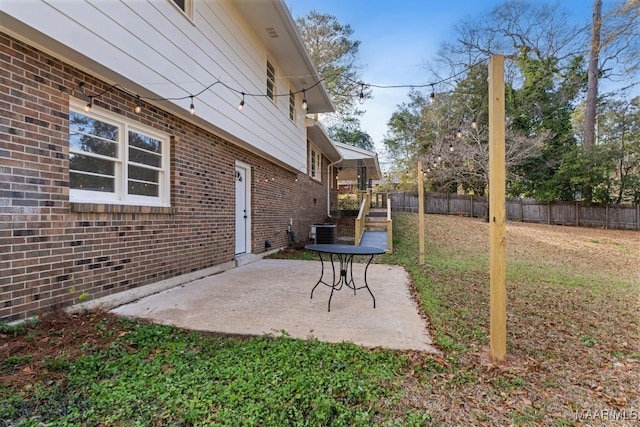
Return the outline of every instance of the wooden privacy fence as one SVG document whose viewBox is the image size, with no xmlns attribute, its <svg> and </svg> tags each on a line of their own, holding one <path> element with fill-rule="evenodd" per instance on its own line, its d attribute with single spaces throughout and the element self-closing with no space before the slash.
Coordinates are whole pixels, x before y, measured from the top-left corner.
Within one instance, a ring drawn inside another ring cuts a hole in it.
<svg viewBox="0 0 640 427">
<path fill-rule="evenodd" d="M 549 224 L 607 228 L 614 229 L 640 230 L 640 205 L 617 204 L 613 205 L 588 205 L 581 202 L 570 202 L 556 201 L 547 203 L 531 199 L 506 198 L 506 212 L 507 220 Z M 456 215 L 483 218 L 488 216 L 488 206 L 486 197 L 479 196 L 425 192 L 425 213 L 434 214 Z M 418 193 L 392 192 L 391 197 L 392 210 L 418 212 Z"/>
</svg>

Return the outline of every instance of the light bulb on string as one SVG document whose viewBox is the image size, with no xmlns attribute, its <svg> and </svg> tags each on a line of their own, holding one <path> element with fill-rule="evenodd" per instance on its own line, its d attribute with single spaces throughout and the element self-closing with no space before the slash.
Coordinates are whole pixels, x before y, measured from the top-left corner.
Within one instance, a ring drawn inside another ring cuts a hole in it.
<svg viewBox="0 0 640 427">
<path fill-rule="evenodd" d="M 237 108 L 239 112 L 240 111 L 243 109 L 245 102 L 245 93 L 243 92 L 241 92 L 242 98 Z"/>
<path fill-rule="evenodd" d="M 191 102 L 190 106 L 189 111 L 191 115 L 195 115 L 195 109 L 193 101 L 194 96 L 190 94 Z"/>
<path fill-rule="evenodd" d="M 454 148 L 452 144 L 450 144 L 449 147 L 449 151 L 452 152 L 454 151 Z"/>
<path fill-rule="evenodd" d="M 437 158 L 437 160 L 439 163 L 442 159 L 442 156 L 439 154 Z"/>
<path fill-rule="evenodd" d="M 302 107 L 305 112 L 308 108 L 308 105 L 306 97 L 306 92 L 303 88 L 303 95 Z"/>
<path fill-rule="evenodd" d="M 140 113 L 142 111 L 142 107 L 141 102 L 139 94 L 137 97 L 136 106 L 134 109 L 135 113 Z"/>
<path fill-rule="evenodd" d="M 364 83 L 361 83 L 361 85 L 359 95 L 359 102 L 360 104 L 364 104 L 365 100 L 364 87 Z"/>
<path fill-rule="evenodd" d="M 93 104 L 93 97 L 91 96 L 89 96 L 89 99 L 87 104 L 85 105 L 84 110 L 86 112 L 87 112 L 92 108 Z"/>
<path fill-rule="evenodd" d="M 429 100 L 430 104 L 433 104 L 435 101 L 435 93 L 433 83 L 431 86 L 432 90 L 430 96 L 429 95 Z"/>
<path fill-rule="evenodd" d="M 460 128 L 458 128 L 456 134 L 457 138 L 462 138 L 462 132 Z"/>
<path fill-rule="evenodd" d="M 474 116 L 471 123 L 471 127 L 474 129 L 477 129 L 477 118 Z"/>
</svg>

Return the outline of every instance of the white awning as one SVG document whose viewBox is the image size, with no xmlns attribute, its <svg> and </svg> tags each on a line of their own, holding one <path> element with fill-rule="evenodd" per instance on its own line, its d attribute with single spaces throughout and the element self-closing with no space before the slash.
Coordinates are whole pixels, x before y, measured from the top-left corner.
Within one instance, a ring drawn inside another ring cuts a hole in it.
<svg viewBox="0 0 640 427">
<path fill-rule="evenodd" d="M 382 174 L 380 168 L 378 160 L 377 153 L 366 150 L 350 145 L 333 141 L 335 145 L 342 157 L 342 161 L 335 166 L 338 168 L 338 181 L 358 181 L 358 168 L 365 168 L 367 180 L 378 180 L 382 178 Z"/>
</svg>

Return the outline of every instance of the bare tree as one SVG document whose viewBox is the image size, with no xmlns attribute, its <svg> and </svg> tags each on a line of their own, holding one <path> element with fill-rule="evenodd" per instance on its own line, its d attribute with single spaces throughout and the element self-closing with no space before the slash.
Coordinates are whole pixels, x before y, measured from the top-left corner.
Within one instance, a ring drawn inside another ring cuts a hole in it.
<svg viewBox="0 0 640 427">
<path fill-rule="evenodd" d="M 575 56 L 585 54 L 585 25 L 568 25 L 569 19 L 566 11 L 560 3 L 552 4 L 511 0 L 495 7 L 489 14 L 460 22 L 455 28 L 457 35 L 456 42 L 443 44 L 439 50 L 434 66 L 430 67 L 431 71 L 444 68 L 449 72 L 455 74 L 484 59 L 496 54 L 506 55 L 513 58 L 517 58 L 524 54 L 539 61 L 547 61 L 553 57 L 560 68 L 570 63 Z M 507 83 L 517 86 L 522 77 L 520 69 L 515 61 L 506 61 L 505 66 L 505 79 Z"/>
<path fill-rule="evenodd" d="M 640 68 L 640 0 L 627 0 L 622 4 L 606 12 L 602 20 L 602 30 L 599 72 L 599 76 L 626 82 L 631 85 L 638 84 L 638 72 Z"/>
<path fill-rule="evenodd" d="M 586 96 L 584 130 L 583 135 L 583 148 L 584 154 L 588 156 L 591 152 L 595 141 L 596 123 L 596 115 L 598 96 L 598 83 L 600 72 L 600 66 L 599 62 L 601 46 L 602 12 L 602 0 L 594 0 L 593 7 L 591 33 L 589 57 L 588 74 L 587 92 Z M 590 185 L 584 185 L 582 190 L 585 200 L 592 201 L 592 189 Z"/>
<path fill-rule="evenodd" d="M 598 79 L 600 73 L 599 60 L 601 45 L 602 11 L 602 0 L 594 0 L 593 5 L 593 10 L 588 72 L 588 83 L 586 100 L 585 119 L 585 126 L 583 142 L 583 150 L 588 154 L 591 150 L 594 144 L 595 136 L 596 112 L 598 92 Z M 590 189 L 585 188 L 585 192 L 590 193 Z"/>
<path fill-rule="evenodd" d="M 462 135 L 445 147 L 451 147 L 452 151 L 447 149 L 441 154 L 426 157 L 424 162 L 428 168 L 428 177 L 438 190 L 449 188 L 453 185 L 462 187 L 467 191 L 471 191 L 475 194 L 486 195 L 489 182 L 489 159 L 488 126 L 483 125 L 464 131 Z M 538 135 L 525 136 L 508 126 L 505 135 L 505 142 L 506 146 L 505 159 L 507 174 L 507 181 L 512 182 L 518 179 L 517 167 L 538 156 L 548 135 L 546 132 Z"/>
<path fill-rule="evenodd" d="M 603 19 L 602 12 L 602 0 L 594 0 L 591 28 L 591 37 L 589 57 L 588 84 L 586 99 L 583 147 L 584 151 L 588 154 L 596 142 L 596 120 L 598 105 L 598 85 L 600 77 L 619 78 L 627 81 L 632 80 L 640 67 L 640 0 L 628 0 L 623 4 L 609 11 Z"/>
</svg>

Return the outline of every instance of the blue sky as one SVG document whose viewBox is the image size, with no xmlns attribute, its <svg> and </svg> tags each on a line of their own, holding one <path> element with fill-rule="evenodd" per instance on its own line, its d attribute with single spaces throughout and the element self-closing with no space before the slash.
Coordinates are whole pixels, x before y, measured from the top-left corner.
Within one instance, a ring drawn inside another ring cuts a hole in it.
<svg viewBox="0 0 640 427">
<path fill-rule="evenodd" d="M 503 4 L 504 0 L 296 0 L 285 0 L 294 18 L 305 15 L 311 10 L 336 16 L 340 23 L 350 25 L 354 30 L 353 38 L 361 41 L 359 60 L 363 82 L 374 84 L 390 85 L 409 84 L 427 84 L 431 82 L 431 77 L 425 68 L 425 63 L 434 58 L 440 45 L 454 36 L 453 27 L 465 18 L 488 14 L 495 5 Z M 363 107 L 367 111 L 361 120 L 362 128 L 371 135 L 379 152 L 382 147 L 381 142 L 386 131 L 386 124 L 397 105 L 405 101 L 409 89 L 374 89 L 373 94 L 374 98 L 366 102 Z M 560 2 L 577 22 L 590 22 L 592 0 L 561 0 Z"/>
</svg>

